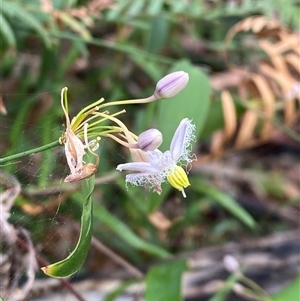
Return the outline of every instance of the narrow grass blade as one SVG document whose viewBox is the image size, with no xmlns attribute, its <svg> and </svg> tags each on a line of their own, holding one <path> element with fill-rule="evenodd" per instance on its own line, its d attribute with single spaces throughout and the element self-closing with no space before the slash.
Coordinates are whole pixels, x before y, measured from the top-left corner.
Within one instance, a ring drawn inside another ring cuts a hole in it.
<svg viewBox="0 0 300 301">
<path fill-rule="evenodd" d="M 57 278 L 62 278 L 67 277 L 73 274 L 79 270 L 83 264 L 87 255 L 90 245 L 92 234 L 92 199 L 91 195 L 93 191 L 94 187 L 94 180 L 95 176 L 93 176 L 83 181 L 82 182 L 83 189 L 82 192 L 84 197 L 83 204 L 83 208 L 81 218 L 81 229 L 79 239 L 77 244 L 75 248 L 69 256 L 63 260 L 53 264 L 47 266 L 42 268 L 43 272 L 49 276 Z"/>
<path fill-rule="evenodd" d="M 214 187 L 213 187 L 197 182 L 194 181 L 190 183 L 192 184 L 194 190 L 202 193 L 206 195 L 218 203 L 225 209 L 236 217 L 247 226 L 251 228 L 255 227 L 255 221 L 251 215 L 245 210 L 232 198 L 228 195 L 223 193 Z"/>
<path fill-rule="evenodd" d="M 125 223 L 110 213 L 102 206 L 96 203 L 95 202 L 94 209 L 94 216 L 101 222 L 105 224 L 121 237 L 121 239 L 125 241 L 132 246 L 136 248 L 157 256 L 163 258 L 169 257 L 171 255 L 167 251 L 160 247 L 153 244 L 147 242 L 138 237 Z"/>
<path fill-rule="evenodd" d="M 44 42 L 47 47 L 50 47 L 51 43 L 50 39 L 46 30 L 44 29 L 42 24 L 30 13 L 23 7 L 17 3 L 15 2 L 11 2 L 6 1 L 2 2 L 1 7 L 3 14 L 12 18 L 17 18 L 22 21 L 26 25 L 36 31 Z"/>
<path fill-rule="evenodd" d="M 14 47 L 15 49 L 16 45 L 16 39 L 13 31 L 9 23 L 2 13 L 0 13 L 0 22 L 1 26 L 0 27 L 0 31 L 2 32 L 3 36 L 6 40 L 9 46 Z"/>
</svg>

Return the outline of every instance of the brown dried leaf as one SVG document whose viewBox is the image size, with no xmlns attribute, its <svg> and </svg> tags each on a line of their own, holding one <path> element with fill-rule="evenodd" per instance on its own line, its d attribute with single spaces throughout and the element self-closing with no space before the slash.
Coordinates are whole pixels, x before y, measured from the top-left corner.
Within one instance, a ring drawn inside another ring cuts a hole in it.
<svg viewBox="0 0 300 301">
<path fill-rule="evenodd" d="M 273 94 L 272 91 L 264 78 L 260 75 L 255 74 L 251 74 L 250 80 L 252 81 L 257 89 L 258 95 L 259 93 L 259 97 L 262 101 L 263 119 L 263 126 L 260 133 L 260 139 L 263 140 L 267 139 L 270 135 L 273 127 L 272 123 L 272 119 L 275 113 L 275 99 Z"/>
<path fill-rule="evenodd" d="M 287 78 L 285 75 L 277 71 L 276 69 L 265 63 L 262 63 L 260 66 L 261 71 L 268 77 L 276 81 L 276 82 L 281 89 L 282 93 L 282 97 L 285 101 L 283 102 L 284 110 L 284 123 L 287 125 L 291 125 L 297 117 L 298 114 L 295 107 L 295 101 L 287 99 L 287 98 L 296 83 L 296 81 L 290 77 Z"/>
<path fill-rule="evenodd" d="M 2 96 L 0 96 L 0 113 L 3 115 L 7 115 L 7 111 L 5 106 L 4 103 Z"/>
<path fill-rule="evenodd" d="M 285 52 L 292 51 L 295 46 L 299 47 L 299 39 L 296 35 L 292 34 L 289 34 L 284 40 L 276 42 L 271 42 L 267 40 L 263 40 L 259 41 L 259 44 L 262 49 L 269 54 L 269 56 L 283 55 Z"/>
<path fill-rule="evenodd" d="M 224 134 L 223 130 L 219 130 L 213 133 L 211 140 L 210 151 L 212 155 L 217 156 L 221 155 L 224 151 Z"/>
<path fill-rule="evenodd" d="M 224 117 L 225 124 L 224 133 L 224 140 L 228 141 L 233 135 L 236 129 L 237 125 L 237 118 L 234 103 L 230 93 L 226 90 L 223 90 L 221 94 L 222 105 Z"/>
<path fill-rule="evenodd" d="M 293 53 L 289 53 L 291 54 L 287 54 L 285 57 L 286 62 L 291 66 L 292 66 L 294 70 L 298 73 L 299 76 L 300 72 L 300 57 Z"/>
<path fill-rule="evenodd" d="M 262 32 L 264 30 L 277 30 L 281 27 L 280 26 L 279 22 L 276 21 L 268 18 L 264 16 L 254 16 L 251 20 L 251 27 L 247 30 L 251 30 L 255 33 L 258 34 Z"/>
<path fill-rule="evenodd" d="M 163 213 L 159 211 L 156 211 L 152 213 L 148 216 L 149 221 L 154 225 L 154 226 L 160 230 L 165 231 L 169 229 L 172 225 L 172 223 Z"/>
<path fill-rule="evenodd" d="M 242 119 L 242 121 L 235 143 L 234 148 L 236 149 L 240 149 L 246 146 L 248 146 L 254 143 L 254 131 L 258 118 L 258 116 L 256 112 L 252 110 L 247 110 L 249 111 L 246 111 Z"/>
<path fill-rule="evenodd" d="M 239 86 L 242 80 L 246 73 L 246 71 L 242 69 L 237 69 L 237 68 L 225 72 L 221 72 L 216 74 L 213 74 L 210 78 L 210 83 L 213 89 L 217 90 L 218 91 L 232 87 L 236 87 Z"/>
<path fill-rule="evenodd" d="M 234 25 L 228 32 L 226 38 L 227 46 L 239 32 L 252 31 L 254 37 L 258 40 L 257 45 L 270 57 L 267 59 L 263 58 L 255 64 L 251 63 L 243 67 L 236 67 L 231 64 L 229 58 L 229 51 L 226 52 L 226 56 L 230 69 L 228 73 L 238 71 L 240 78 L 231 85 L 218 82 L 219 78 L 214 78 L 213 84 L 223 90 L 221 96 L 225 123 L 224 130 L 217 131 L 212 137 L 210 151 L 213 156 L 222 154 L 226 151 L 230 151 L 228 142 L 232 140 L 235 134 L 237 133 L 236 141 L 233 141 L 234 149 L 239 149 L 256 145 L 272 137 L 274 130 L 273 122 L 277 111 L 283 111 L 284 119 L 283 123 L 289 127 L 300 117 L 299 110 L 296 104 L 296 99 L 300 102 L 300 83 L 299 85 L 300 71 L 299 57 L 300 51 L 299 44 L 300 40 L 300 36 L 288 29 L 277 21 L 263 16 L 252 16 L 241 21 Z M 239 130 L 238 127 L 238 120 L 230 93 L 224 89 L 229 87 L 235 88 L 240 98 L 244 100 L 244 106 L 248 109 L 242 118 Z M 251 98 L 251 103 L 246 102 Z"/>
</svg>

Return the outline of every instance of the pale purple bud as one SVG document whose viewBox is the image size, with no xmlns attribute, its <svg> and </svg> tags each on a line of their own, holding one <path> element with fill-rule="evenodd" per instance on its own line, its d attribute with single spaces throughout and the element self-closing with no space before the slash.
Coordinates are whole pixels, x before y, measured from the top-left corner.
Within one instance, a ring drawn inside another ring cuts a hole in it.
<svg viewBox="0 0 300 301">
<path fill-rule="evenodd" d="M 164 77 L 157 82 L 155 93 L 154 91 L 154 96 L 156 99 L 165 98 L 170 98 L 176 95 L 177 94 L 186 87 L 187 83 L 188 83 L 189 77 L 188 73 L 187 73 L 183 71 L 177 71 L 169 74 Z"/>
<path fill-rule="evenodd" d="M 225 267 L 228 271 L 233 273 L 238 271 L 240 268 L 239 264 L 235 257 L 234 257 L 231 255 L 226 255 L 223 260 L 224 265 Z"/>
<path fill-rule="evenodd" d="M 155 129 L 150 129 L 141 133 L 138 138 L 137 144 L 139 149 L 143 150 L 144 151 L 154 150 L 158 148 L 161 144 L 163 140 L 162 134 L 159 130 Z"/>
</svg>

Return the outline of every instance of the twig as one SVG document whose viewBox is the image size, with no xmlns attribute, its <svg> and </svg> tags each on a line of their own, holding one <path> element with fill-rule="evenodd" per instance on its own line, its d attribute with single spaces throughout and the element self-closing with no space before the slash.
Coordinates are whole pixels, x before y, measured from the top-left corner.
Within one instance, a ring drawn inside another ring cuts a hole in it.
<svg viewBox="0 0 300 301">
<path fill-rule="evenodd" d="M 43 188 L 35 187 L 27 189 L 26 191 L 30 196 L 39 195 L 45 195 L 59 193 L 71 191 L 74 191 L 80 188 L 81 186 L 79 182 L 74 182 L 76 183 L 62 183 L 48 187 Z M 120 173 L 115 171 L 111 173 L 104 176 L 98 177 L 95 178 L 95 185 L 97 185 L 114 181 L 120 177 L 122 177 Z"/>
<path fill-rule="evenodd" d="M 35 153 L 41 152 L 54 147 L 59 146 L 59 140 L 55 141 L 37 148 L 36 148 L 26 151 L 9 156 L 2 158 L 0 158 L 0 164 L 3 163 L 15 160 Z"/>
<path fill-rule="evenodd" d="M 144 276 L 142 272 L 114 252 L 102 243 L 96 238 L 93 236 L 92 235 L 92 240 L 91 242 L 94 247 L 98 250 L 102 252 L 118 264 L 124 268 L 131 274 L 137 278 L 143 278 Z"/>
<path fill-rule="evenodd" d="M 63 286 L 69 290 L 79 301 L 88 301 L 82 297 L 82 296 L 67 280 L 63 279 L 59 279 L 59 280 Z M 37 260 L 41 266 L 46 266 L 50 264 L 40 255 L 35 251 L 36 256 Z M 27 243 L 18 237 L 17 241 L 20 246 L 27 251 L 29 250 Z"/>
</svg>

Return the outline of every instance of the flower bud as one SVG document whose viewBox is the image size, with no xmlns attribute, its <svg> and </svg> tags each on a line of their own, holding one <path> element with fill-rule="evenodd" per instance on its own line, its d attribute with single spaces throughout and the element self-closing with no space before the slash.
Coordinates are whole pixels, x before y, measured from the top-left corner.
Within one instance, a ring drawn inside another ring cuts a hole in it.
<svg viewBox="0 0 300 301">
<path fill-rule="evenodd" d="M 237 262 L 236 258 L 231 255 L 226 255 L 223 260 L 224 265 L 225 267 L 228 271 L 233 273 L 239 271 L 240 266 L 239 265 L 238 260 Z"/>
<path fill-rule="evenodd" d="M 165 98 L 170 98 L 176 95 L 177 94 L 186 87 L 187 83 L 188 83 L 189 77 L 188 73 L 187 73 L 183 71 L 177 71 L 169 74 L 164 77 L 157 82 L 155 93 L 154 91 L 154 96 L 156 99 Z"/>
<path fill-rule="evenodd" d="M 159 130 L 155 129 L 150 129 L 141 133 L 138 138 L 137 144 L 138 148 L 144 151 L 154 150 L 158 148 L 161 144 L 163 140 L 162 134 Z"/>
</svg>

